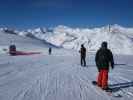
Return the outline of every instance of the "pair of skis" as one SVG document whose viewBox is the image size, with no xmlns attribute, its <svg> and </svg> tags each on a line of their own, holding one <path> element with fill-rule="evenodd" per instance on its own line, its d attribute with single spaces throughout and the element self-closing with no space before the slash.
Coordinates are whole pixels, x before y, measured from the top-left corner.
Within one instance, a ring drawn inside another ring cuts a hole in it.
<svg viewBox="0 0 133 100">
<path fill-rule="evenodd" d="M 121 91 L 120 90 L 119 92 L 120 88 L 116 93 L 115 88 L 110 88 L 106 90 L 104 90 L 100 88 L 101 90 L 106 92 L 109 96 L 121 98 L 119 97 L 122 97 Z M 97 82 L 96 81 L 92 81 L 92 84 L 95 86 L 97 86 Z"/>
</svg>

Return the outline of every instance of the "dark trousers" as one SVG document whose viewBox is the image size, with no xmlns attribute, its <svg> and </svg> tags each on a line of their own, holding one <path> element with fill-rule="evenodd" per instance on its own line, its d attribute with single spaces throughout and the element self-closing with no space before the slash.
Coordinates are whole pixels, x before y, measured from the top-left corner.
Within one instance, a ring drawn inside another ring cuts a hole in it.
<svg viewBox="0 0 133 100">
<path fill-rule="evenodd" d="M 81 66 L 86 66 L 86 62 L 85 57 L 81 57 Z"/>
</svg>

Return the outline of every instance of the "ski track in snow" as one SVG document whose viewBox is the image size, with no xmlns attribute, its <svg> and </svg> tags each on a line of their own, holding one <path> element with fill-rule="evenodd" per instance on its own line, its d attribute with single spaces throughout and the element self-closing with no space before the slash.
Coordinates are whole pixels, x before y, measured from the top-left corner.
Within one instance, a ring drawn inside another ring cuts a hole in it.
<svg viewBox="0 0 133 100">
<path fill-rule="evenodd" d="M 48 55 L 44 54 L 40 55 L 27 56 L 13 57 L 6 55 L 5 58 L 0 58 L 1 62 L 0 66 L 0 100 L 132 100 L 133 94 L 133 84 L 128 84 L 132 86 L 129 86 L 125 88 L 121 88 L 118 92 L 121 92 L 122 96 L 121 98 L 116 98 L 112 96 L 110 96 L 105 92 L 96 87 L 91 84 L 91 81 L 95 80 L 97 76 L 97 71 L 94 60 L 94 55 L 90 55 L 89 53 L 86 62 L 87 60 L 87 67 L 81 67 L 79 63 L 80 62 L 79 55 L 79 54 L 74 53 L 74 55 L 68 55 L 73 53 L 72 51 L 68 51 L 68 53 L 63 56 L 58 53 L 59 54 Z M 117 66 L 116 65 L 114 70 L 110 72 L 109 84 L 115 84 L 131 82 L 133 81 L 132 74 L 133 76 L 133 68 L 128 66 L 124 64 L 124 65 Z M 1 63 L 5 60 L 3 59 L 10 59 L 10 60 L 6 62 Z"/>
</svg>

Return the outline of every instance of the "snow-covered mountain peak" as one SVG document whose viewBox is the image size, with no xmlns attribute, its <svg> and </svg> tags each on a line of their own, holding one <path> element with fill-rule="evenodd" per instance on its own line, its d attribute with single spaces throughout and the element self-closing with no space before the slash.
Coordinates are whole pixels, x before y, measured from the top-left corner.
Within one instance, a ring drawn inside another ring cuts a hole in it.
<svg viewBox="0 0 133 100">
<path fill-rule="evenodd" d="M 27 32 L 36 33 L 44 33 L 48 30 L 45 28 L 39 28 L 41 27 L 33 29 L 28 29 Z"/>
<path fill-rule="evenodd" d="M 79 50 L 81 45 L 83 43 L 88 50 L 89 51 L 94 51 L 94 52 L 100 47 L 102 42 L 105 41 L 107 41 L 109 44 L 109 48 L 111 48 L 114 53 L 131 54 L 133 54 L 133 28 L 126 28 L 116 24 L 112 25 L 109 25 L 101 27 L 93 28 L 73 28 L 66 26 L 60 25 L 54 28 L 50 29 L 50 31 L 46 28 L 41 28 L 31 29 L 24 31 L 18 32 L 14 31 L 19 35 L 23 36 L 27 36 L 35 38 L 46 41 L 47 42 L 59 47 L 63 47 L 63 48 Z"/>
</svg>

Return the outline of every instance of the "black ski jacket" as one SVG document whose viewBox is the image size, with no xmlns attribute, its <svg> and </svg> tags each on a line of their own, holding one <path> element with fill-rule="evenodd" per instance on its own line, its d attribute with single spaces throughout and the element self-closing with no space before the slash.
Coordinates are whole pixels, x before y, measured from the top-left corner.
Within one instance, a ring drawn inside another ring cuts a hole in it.
<svg viewBox="0 0 133 100">
<path fill-rule="evenodd" d="M 102 69 L 106 69 L 109 70 L 109 69 L 110 64 L 113 69 L 114 67 L 114 61 L 112 52 L 108 49 L 103 47 L 101 47 L 97 52 L 95 58 L 96 65 L 99 71 Z"/>
<path fill-rule="evenodd" d="M 85 47 L 81 47 L 80 51 L 81 55 L 81 58 L 85 58 L 86 56 L 86 48 Z"/>
</svg>

